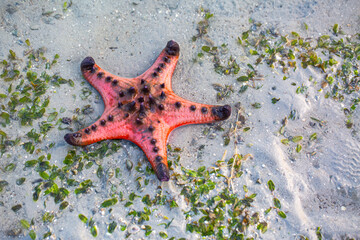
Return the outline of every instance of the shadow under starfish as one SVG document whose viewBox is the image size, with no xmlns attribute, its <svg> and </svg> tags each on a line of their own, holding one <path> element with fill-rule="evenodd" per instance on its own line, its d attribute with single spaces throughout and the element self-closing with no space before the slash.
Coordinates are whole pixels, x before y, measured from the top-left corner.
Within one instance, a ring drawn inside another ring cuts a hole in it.
<svg viewBox="0 0 360 240">
<path fill-rule="evenodd" d="M 72 145 L 88 145 L 106 139 L 124 139 L 132 141 L 143 150 L 160 181 L 168 181 L 170 177 L 168 167 L 166 142 L 171 131 L 177 127 L 188 124 L 209 123 L 227 119 L 231 114 L 231 107 L 227 105 L 221 106 L 201 104 L 186 100 L 176 95 L 172 90 L 171 79 L 179 57 L 180 46 L 174 41 L 169 41 L 153 65 L 140 76 L 133 78 L 122 78 L 105 71 L 97 65 L 92 57 L 86 57 L 81 64 L 81 71 L 84 77 L 102 96 L 106 108 L 100 119 L 90 126 L 74 133 L 69 133 L 64 136 L 66 142 Z"/>
</svg>

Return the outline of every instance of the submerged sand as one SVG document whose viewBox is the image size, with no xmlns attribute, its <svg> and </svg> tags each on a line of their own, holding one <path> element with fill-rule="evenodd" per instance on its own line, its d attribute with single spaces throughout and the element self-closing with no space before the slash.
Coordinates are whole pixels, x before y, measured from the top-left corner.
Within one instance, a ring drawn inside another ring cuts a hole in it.
<svg viewBox="0 0 360 240">
<path fill-rule="evenodd" d="M 192 101 L 213 104 L 230 104 L 233 108 L 232 117 L 221 125 L 227 131 L 236 121 L 236 103 L 241 102 L 242 115 L 246 118 L 245 127 L 250 127 L 249 131 L 239 133 L 237 151 L 242 154 L 251 154 L 253 158 L 246 160 L 242 166 L 244 173 L 242 177 L 234 181 L 234 191 L 243 194 L 243 185 L 257 195 L 254 207 L 269 224 L 267 233 L 262 234 L 254 228 L 247 233 L 257 239 L 306 239 L 300 236 L 316 239 L 316 228 L 320 226 L 323 239 L 360 239 L 360 163 L 359 110 L 352 115 L 353 126 L 349 129 L 345 124 L 347 118 L 343 111 L 348 103 L 326 99 L 317 86 L 307 80 L 311 76 L 320 82 L 324 77 L 321 72 L 310 67 L 306 69 L 299 68 L 284 82 L 281 70 L 269 68 L 266 64 L 259 65 L 256 69 L 262 76 L 260 89 L 249 88 L 245 93 L 238 93 L 239 84 L 234 75 L 218 75 L 208 54 L 199 62 L 193 63 L 202 46 L 212 42 L 218 47 L 224 42 L 243 70 L 252 60 L 251 56 L 238 46 L 237 38 L 252 26 L 248 19 L 261 23 L 263 28 L 276 29 L 281 35 L 290 34 L 294 31 L 307 38 L 315 38 L 330 33 L 335 23 L 349 36 L 360 32 L 360 3 L 356 0 L 318 1 L 310 0 L 294 1 L 157 1 L 74 1 L 64 9 L 64 1 L 17 1 L 3 0 L 0 4 L 0 60 L 7 59 L 10 48 L 20 57 L 26 48 L 25 40 L 29 39 L 34 50 L 44 46 L 49 60 L 56 54 L 60 55 L 58 62 L 50 71 L 75 82 L 75 86 L 50 87 L 46 93 L 50 98 L 49 108 L 66 109 L 59 117 L 73 117 L 75 109 L 89 104 L 94 110 L 88 114 L 78 116 L 84 125 L 90 125 L 103 113 L 103 103 L 95 89 L 83 81 L 79 68 L 80 63 L 85 56 L 92 56 L 100 66 L 108 71 L 123 77 L 134 77 L 144 72 L 153 62 L 168 40 L 177 40 L 181 49 L 181 54 L 173 79 L 173 89 L 179 95 Z M 159 232 L 166 231 L 169 237 L 192 239 L 201 239 L 200 235 L 186 231 L 186 224 L 190 221 L 184 217 L 184 211 L 189 211 L 189 205 L 180 194 L 182 187 L 172 180 L 167 183 L 160 183 L 155 175 L 147 176 L 150 184 L 141 189 L 137 189 L 136 179 L 145 174 L 126 169 L 126 160 L 130 160 L 134 166 L 149 166 L 143 153 L 137 146 L 127 141 L 120 141 L 121 148 L 117 152 L 103 158 L 94 159 L 106 169 L 120 168 L 122 176 L 117 180 L 99 179 L 94 168 L 84 171 L 77 177 L 79 181 L 91 178 L 95 187 L 90 193 L 81 195 L 70 194 L 68 198 L 70 205 L 65 211 L 58 211 L 59 205 L 44 195 L 35 203 L 32 196 L 35 180 L 39 179 L 39 174 L 32 169 L 23 169 L 23 163 L 39 156 L 27 152 L 21 147 L 12 147 L 2 156 L 0 164 L 0 179 L 9 183 L 0 194 L 0 239 L 12 239 L 10 232 L 20 228 L 20 219 L 34 219 L 36 223 L 33 228 L 39 237 L 48 231 L 52 232 L 50 239 L 92 239 L 91 233 L 84 223 L 79 220 L 78 214 L 93 217 L 99 230 L 98 239 L 123 239 L 129 232 L 132 239 L 160 239 Z M 210 127 L 206 125 L 191 125 L 176 130 L 170 135 L 169 144 L 182 149 L 180 162 L 182 166 L 195 170 L 201 166 L 211 167 L 227 153 L 227 160 L 235 151 L 234 139 L 225 147 L 222 133 L 211 128 L 209 136 L 202 133 Z M 142 210 L 143 205 L 140 201 L 129 208 L 125 208 L 123 203 L 116 204 L 112 213 L 106 212 L 99 207 L 102 202 L 114 196 L 113 185 L 127 197 L 132 192 L 140 196 L 155 194 L 159 186 L 169 198 L 175 199 L 179 207 L 171 209 L 160 205 L 152 214 L 148 222 L 137 224 L 136 218 L 127 215 L 131 209 Z M 47 151 L 52 154 L 51 163 L 61 166 L 68 151 L 73 148 L 64 142 L 63 137 L 69 130 L 53 130 L 43 139 L 42 146 L 54 142 L 55 146 Z M 314 142 L 304 141 L 302 151 L 298 154 L 294 149 L 295 145 L 287 146 L 282 143 L 278 132 L 282 125 L 282 121 L 292 110 L 296 110 L 296 119 L 288 121 L 286 134 L 307 138 L 316 131 L 318 139 Z M 273 198 L 266 184 L 271 179 L 276 186 L 275 194 L 287 216 L 284 220 L 273 211 L 266 216 L 262 213 L 272 205 Z M 207 39 L 191 40 L 197 33 L 198 22 L 204 18 L 201 7 L 214 15 L 209 20 Z M 11 121 L 10 125 L 2 129 L 12 138 L 21 137 L 26 140 L 25 135 L 32 127 L 21 127 L 18 121 Z M 237 91 L 221 101 L 216 100 L 217 91 L 212 87 L 214 83 L 233 86 Z M 41 219 L 45 211 L 56 213 L 54 222 L 44 224 Z M 137 225 L 151 225 L 154 231 L 148 236 L 144 236 L 144 231 L 137 229 Z M 114 220 L 119 224 L 113 235 L 106 233 L 108 224 Z M 93 93 L 85 100 L 81 100 L 80 93 L 85 86 Z M 307 94 L 296 94 L 296 88 L 304 83 L 308 88 Z M 17 162 L 17 168 L 10 173 L 3 170 L 10 162 Z M 28 231 L 23 229 L 17 238 L 29 240 Z M 15 185 L 16 179 L 23 176 L 27 178 L 22 186 Z M 0 93 L 6 93 L 9 83 L 1 82 Z M 169 229 L 159 224 L 174 219 Z M 20 203 L 23 208 L 16 212 L 10 208 Z M 281 98 L 275 105 L 271 101 L 272 97 Z M 316 123 L 312 118 L 320 119 L 327 124 Z M 127 231 L 121 231 L 119 225 L 127 225 Z M 262 105 L 258 110 L 252 106 L 256 102 Z M 1 105 L 6 103 L 7 99 L 0 99 Z M 304 23 L 308 24 L 308 30 L 304 30 Z M 73 125 L 74 130 L 79 130 L 79 126 Z M 352 98 L 360 97 L 355 93 Z"/>
</svg>

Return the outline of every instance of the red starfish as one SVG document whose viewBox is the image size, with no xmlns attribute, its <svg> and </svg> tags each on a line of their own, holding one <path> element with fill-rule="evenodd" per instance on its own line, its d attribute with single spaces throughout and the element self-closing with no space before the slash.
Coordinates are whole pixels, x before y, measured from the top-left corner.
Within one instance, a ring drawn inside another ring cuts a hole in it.
<svg viewBox="0 0 360 240">
<path fill-rule="evenodd" d="M 171 83 L 171 79 L 179 57 L 179 45 L 173 41 L 169 41 L 155 62 L 146 72 L 139 76 L 131 79 L 118 77 L 103 70 L 96 64 L 93 58 L 87 57 L 81 62 L 81 70 L 84 77 L 92 86 L 98 90 L 104 101 L 105 109 L 100 119 L 90 126 L 75 133 L 69 133 L 64 136 L 66 142 L 72 145 L 88 145 L 106 139 L 124 139 L 132 141 L 140 147 L 145 153 L 157 176 L 160 181 L 169 181 L 169 171 L 167 161 L 167 151 L 166 144 L 169 133 L 174 129 L 182 125 L 190 124 L 209 123 L 227 119 L 231 113 L 231 107 L 227 105 L 222 106 L 208 105 L 196 103 L 186 100 L 176 95 L 172 90 Z"/>
</svg>

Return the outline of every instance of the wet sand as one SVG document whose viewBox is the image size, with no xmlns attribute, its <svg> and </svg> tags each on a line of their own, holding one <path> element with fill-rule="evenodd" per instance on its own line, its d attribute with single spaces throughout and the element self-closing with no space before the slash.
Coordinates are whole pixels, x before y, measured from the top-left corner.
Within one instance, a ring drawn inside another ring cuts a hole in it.
<svg viewBox="0 0 360 240">
<path fill-rule="evenodd" d="M 150 67 L 169 39 L 176 40 L 180 46 L 180 58 L 173 77 L 173 89 L 179 96 L 197 102 L 212 104 L 230 104 L 234 110 L 231 118 L 220 125 L 227 131 L 236 121 L 236 103 L 240 102 L 246 120 L 245 127 L 250 127 L 250 131 L 240 133 L 241 140 L 237 147 L 241 154 L 250 154 L 254 157 L 242 163 L 244 175 L 234 181 L 234 188 L 241 193 L 244 185 L 257 194 L 254 207 L 269 224 L 267 233 L 261 235 L 255 228 L 247 233 L 257 239 L 301 239 L 301 235 L 316 240 L 316 228 L 320 226 L 324 239 L 335 239 L 360 238 L 360 162 L 359 111 L 355 111 L 352 118 L 354 124 L 351 129 L 346 128 L 344 110 L 348 102 L 338 102 L 324 98 L 324 92 L 319 92 L 317 87 L 305 80 L 311 76 L 320 81 L 325 77 L 317 69 L 299 67 L 285 82 L 280 70 L 271 70 L 266 64 L 257 66 L 257 70 L 263 77 L 260 89 L 249 89 L 241 94 L 237 93 L 239 86 L 235 76 L 220 75 L 215 72 L 210 56 L 206 55 L 199 62 L 193 63 L 202 46 L 212 43 L 217 46 L 225 43 L 243 70 L 254 59 L 238 46 L 237 38 L 251 27 L 250 19 L 261 23 L 264 28 L 274 28 L 281 34 L 290 34 L 294 31 L 305 37 L 314 38 L 330 33 L 334 24 L 338 24 L 346 34 L 352 35 L 360 32 L 360 4 L 357 0 L 329 1 L 219 1 L 194 2 L 188 1 L 75 1 L 64 12 L 63 1 L 15 1 L 5 0 L 0 3 L 0 59 L 6 59 L 11 48 L 20 58 L 26 47 L 25 40 L 30 39 L 32 49 L 47 48 L 45 55 L 51 60 L 56 53 L 60 55 L 58 63 L 48 71 L 56 73 L 67 79 L 73 79 L 75 86 L 50 87 L 45 95 L 50 97 L 49 108 L 67 109 L 57 117 L 73 117 L 75 109 L 90 105 L 94 109 L 88 114 L 79 116 L 80 121 L 85 127 L 97 120 L 104 108 L 100 95 L 82 78 L 79 67 L 83 57 L 92 56 L 101 67 L 114 74 L 125 77 L 136 77 Z M 160 239 L 159 232 L 166 231 L 169 237 L 192 239 L 202 239 L 198 234 L 186 232 L 186 220 L 183 212 L 189 210 L 189 205 L 180 194 L 181 187 L 171 180 L 167 183 L 160 183 L 155 175 L 147 176 L 149 184 L 139 191 L 135 179 L 145 175 L 134 170 L 128 172 L 125 160 L 130 160 L 134 166 L 150 167 L 143 153 L 136 145 L 126 141 L 119 141 L 121 147 L 116 153 L 97 159 L 105 169 L 121 168 L 121 179 L 107 181 L 96 176 L 96 168 L 87 169 L 77 176 L 78 182 L 91 178 L 95 187 L 90 193 L 81 195 L 69 194 L 68 201 L 70 205 L 65 211 L 58 211 L 59 205 L 44 195 L 35 203 L 32 198 L 34 181 L 39 178 L 38 173 L 30 169 L 24 170 L 22 166 L 26 161 L 39 157 L 27 152 L 20 146 L 11 147 L 1 158 L 0 180 L 5 180 L 9 183 L 0 194 L 1 210 L 0 239 L 11 239 L 8 231 L 21 228 L 18 221 L 36 219 L 34 229 L 39 237 L 50 230 L 57 239 L 92 239 L 90 231 L 78 217 L 79 213 L 94 219 L 99 230 L 98 239 L 122 239 L 130 231 L 132 239 Z M 206 125 L 191 125 L 174 130 L 169 139 L 170 146 L 182 148 L 180 165 L 195 170 L 201 166 L 211 167 L 222 158 L 225 150 L 229 159 L 234 151 L 233 138 L 228 146 L 224 146 L 222 133 L 211 128 L 209 136 L 202 133 L 210 127 Z M 115 205 L 111 214 L 98 208 L 103 201 L 112 197 L 114 184 L 127 197 L 130 191 L 142 196 L 156 192 L 160 186 L 169 198 L 175 199 L 179 207 L 171 209 L 166 206 L 160 206 L 151 214 L 150 221 L 139 225 L 128 213 L 132 209 L 142 210 L 144 206 L 140 201 L 129 208 L 123 207 L 123 203 Z M 68 151 L 74 148 L 65 143 L 63 136 L 70 131 L 54 129 L 42 140 L 41 147 L 53 142 L 55 146 L 48 151 L 52 154 L 51 163 L 61 166 Z M 312 133 L 317 132 L 317 142 L 305 142 L 300 153 L 281 143 L 282 136 L 278 134 L 282 119 L 295 109 L 297 114 L 295 120 L 288 120 L 287 135 L 309 137 Z M 262 213 L 272 204 L 273 198 L 265 183 L 270 179 L 276 184 L 276 197 L 280 200 L 287 217 L 283 219 L 273 212 L 267 216 Z M 201 6 L 214 15 L 209 20 L 208 39 L 191 40 L 197 33 L 198 22 L 204 19 Z M 13 121 L 4 129 L 10 138 L 23 137 L 32 127 L 21 127 L 18 121 Z M 237 91 L 221 101 L 216 100 L 217 92 L 211 84 L 226 84 L 234 87 Z M 45 211 L 55 213 L 55 221 L 45 224 L 41 220 Z M 106 233 L 107 225 L 114 220 L 118 221 L 118 227 L 112 235 Z M 93 92 L 86 100 L 81 100 L 80 93 L 85 86 Z M 304 83 L 308 88 L 308 94 L 296 94 L 296 88 Z M 140 225 L 151 225 L 154 231 L 146 237 Z M 2 171 L 11 161 L 18 164 L 13 172 Z M 18 186 L 14 183 L 21 175 L 27 178 L 25 185 Z M 324 120 L 327 124 L 311 126 L 312 118 Z M 22 230 L 19 239 L 30 239 L 27 230 Z M 167 219 L 175 219 L 167 230 L 162 224 Z M 2 82 L 0 93 L 6 93 L 9 83 Z M 10 209 L 18 203 L 23 207 L 17 213 Z M 272 97 L 281 98 L 277 105 L 271 102 Z M 251 105 L 259 102 L 262 108 L 256 109 Z M 126 231 L 119 230 L 122 224 L 128 226 Z M 304 23 L 308 24 L 308 30 L 304 30 Z M 77 125 L 72 125 L 75 131 L 79 129 Z M 4 99 L 0 99 L 1 105 L 6 103 Z M 259 178 L 262 184 L 256 183 Z M 357 92 L 353 97 L 359 97 Z"/>
</svg>

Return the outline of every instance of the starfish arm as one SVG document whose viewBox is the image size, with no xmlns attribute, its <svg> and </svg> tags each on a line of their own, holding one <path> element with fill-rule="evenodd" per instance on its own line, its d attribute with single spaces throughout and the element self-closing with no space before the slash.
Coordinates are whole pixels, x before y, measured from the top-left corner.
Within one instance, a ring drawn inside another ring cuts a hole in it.
<svg viewBox="0 0 360 240">
<path fill-rule="evenodd" d="M 171 84 L 171 78 L 175 69 L 176 65 L 178 61 L 180 49 L 179 45 L 174 41 L 170 40 L 167 44 L 151 67 L 145 72 L 137 78 L 148 79 L 153 79 L 152 82 L 153 85 L 159 85 L 163 84 L 162 87 L 170 90 L 172 89 Z"/>
<path fill-rule="evenodd" d="M 90 126 L 78 131 L 74 133 L 69 133 L 64 136 L 66 142 L 72 145 L 79 146 L 83 146 L 98 142 L 102 140 L 111 139 L 128 139 L 132 131 L 132 126 L 129 125 L 119 111 L 105 111 L 101 117 L 95 123 Z M 116 124 L 113 123 L 116 122 Z"/>
<path fill-rule="evenodd" d="M 119 77 L 108 72 L 104 70 L 97 65 L 92 57 L 87 57 L 82 61 L 80 69 L 83 75 L 86 80 L 99 92 L 103 99 L 105 107 L 111 106 L 115 104 L 118 99 L 120 98 L 119 94 L 120 92 L 124 93 L 135 84 L 134 79 L 124 78 Z"/>
<path fill-rule="evenodd" d="M 168 127 L 161 124 L 152 124 L 154 130 L 148 131 L 149 130 L 144 130 L 133 135 L 130 140 L 137 144 L 144 152 L 147 158 L 155 172 L 157 177 L 160 181 L 168 181 L 170 177 L 169 172 L 167 160 L 167 149 L 166 144 L 168 136 L 170 132 Z"/>
<path fill-rule="evenodd" d="M 226 120 L 231 114 L 231 107 L 228 105 L 210 105 L 197 103 L 186 100 L 174 94 L 169 94 L 168 98 L 165 104 L 165 109 L 163 115 L 169 125 L 171 130 L 182 125 L 193 124 L 210 123 L 218 121 Z"/>
</svg>

